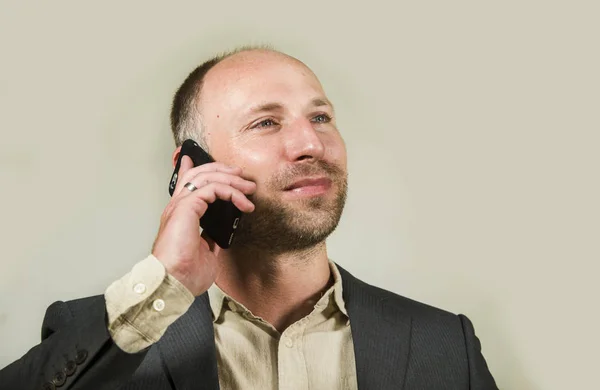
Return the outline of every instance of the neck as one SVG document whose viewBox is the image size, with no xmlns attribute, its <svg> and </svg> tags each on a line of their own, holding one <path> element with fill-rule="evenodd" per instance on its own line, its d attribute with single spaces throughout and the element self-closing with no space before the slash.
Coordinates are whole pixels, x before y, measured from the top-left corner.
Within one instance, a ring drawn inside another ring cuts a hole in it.
<svg viewBox="0 0 600 390">
<path fill-rule="evenodd" d="M 330 270 L 325 243 L 323 242 L 314 247 L 301 251 L 291 253 L 271 254 L 256 250 L 236 249 L 222 250 L 219 255 L 220 271 L 215 283 L 227 294 L 245 306 L 255 315 L 262 318 L 274 326 L 279 332 L 283 332 L 288 326 L 310 313 L 313 309 L 314 305 L 332 283 L 333 278 Z"/>
</svg>

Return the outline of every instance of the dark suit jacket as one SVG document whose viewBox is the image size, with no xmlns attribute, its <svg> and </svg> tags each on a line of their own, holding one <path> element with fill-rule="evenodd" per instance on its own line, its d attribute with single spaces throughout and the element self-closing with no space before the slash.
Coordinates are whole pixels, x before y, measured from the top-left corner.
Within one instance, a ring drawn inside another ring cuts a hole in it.
<svg viewBox="0 0 600 390">
<path fill-rule="evenodd" d="M 137 354 L 126 354 L 112 342 L 106 326 L 106 314 L 104 296 L 97 296 L 71 301 L 54 303 L 48 308 L 42 327 L 42 342 L 30 350 L 21 358 L 0 371 L 0 390 L 43 389 L 44 384 L 54 379 L 60 385 L 56 389 L 184 390 L 219 389 L 212 318 L 207 293 L 197 298 L 187 313 L 170 326 L 159 342 Z M 338 266 L 342 275 L 344 300 L 349 314 L 355 354 L 358 386 L 360 390 L 475 389 L 479 390 L 498 389 L 481 353 L 480 344 L 470 320 L 463 315 L 456 315 L 406 298 L 362 282 Z"/>
</svg>

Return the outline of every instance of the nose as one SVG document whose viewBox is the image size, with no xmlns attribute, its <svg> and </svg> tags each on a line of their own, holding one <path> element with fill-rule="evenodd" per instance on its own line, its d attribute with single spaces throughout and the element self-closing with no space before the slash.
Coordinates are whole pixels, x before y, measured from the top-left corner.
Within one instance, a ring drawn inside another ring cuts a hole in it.
<svg viewBox="0 0 600 390">
<path fill-rule="evenodd" d="M 325 151 L 325 147 L 320 137 L 319 132 L 315 130 L 312 122 L 305 118 L 303 118 L 296 121 L 283 132 L 284 133 L 286 149 L 287 154 L 290 161 L 319 160 L 323 158 Z"/>
</svg>

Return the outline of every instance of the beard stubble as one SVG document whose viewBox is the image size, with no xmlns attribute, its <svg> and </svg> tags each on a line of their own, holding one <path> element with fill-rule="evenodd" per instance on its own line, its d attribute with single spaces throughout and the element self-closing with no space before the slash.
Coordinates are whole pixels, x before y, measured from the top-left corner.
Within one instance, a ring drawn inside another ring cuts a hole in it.
<svg viewBox="0 0 600 390">
<path fill-rule="evenodd" d="M 255 205 L 255 209 L 252 213 L 243 215 L 238 226 L 232 245 L 232 249 L 258 251 L 271 254 L 279 254 L 289 252 L 297 252 L 309 249 L 323 242 L 336 228 L 341 218 L 347 195 L 347 175 L 346 171 L 334 164 L 320 160 L 313 163 L 305 163 L 297 165 L 283 172 L 277 173 L 264 185 L 274 193 L 280 192 L 299 178 L 306 177 L 325 176 L 332 181 L 332 187 L 336 192 L 334 197 L 324 196 L 319 196 L 289 201 L 278 199 L 255 197 L 249 198 Z"/>
</svg>

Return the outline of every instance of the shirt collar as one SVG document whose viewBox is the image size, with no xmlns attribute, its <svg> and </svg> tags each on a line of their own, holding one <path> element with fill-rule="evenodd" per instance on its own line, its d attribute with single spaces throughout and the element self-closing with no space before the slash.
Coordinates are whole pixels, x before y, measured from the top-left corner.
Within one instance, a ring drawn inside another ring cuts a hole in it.
<svg viewBox="0 0 600 390">
<path fill-rule="evenodd" d="M 239 305 L 234 299 L 230 297 L 214 283 L 208 290 L 208 294 L 213 317 L 213 322 L 217 321 L 223 310 L 229 310 L 229 308 L 225 301 L 232 301 Z M 329 260 L 329 265 L 333 276 L 334 282 L 333 286 L 328 290 L 326 294 L 330 294 L 332 289 L 334 301 L 341 312 L 348 318 L 348 315 L 343 298 L 342 283 L 341 275 L 336 265 L 333 261 Z"/>
<path fill-rule="evenodd" d="M 348 318 L 348 314 L 345 307 L 345 303 L 343 299 L 342 277 L 336 265 L 333 261 L 329 260 L 330 267 L 334 278 L 333 293 L 335 302 L 338 307 L 343 314 Z"/>
<path fill-rule="evenodd" d="M 208 293 L 210 305 L 212 310 L 213 322 L 217 321 L 220 316 L 222 310 L 224 306 L 224 302 L 227 296 L 214 282 L 211 287 L 208 289 Z"/>
</svg>

